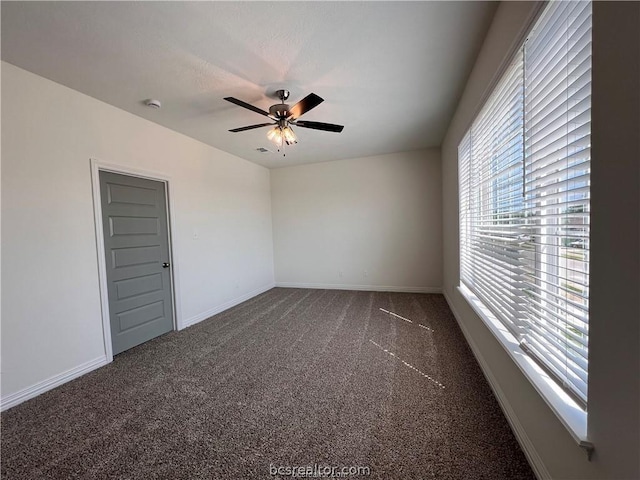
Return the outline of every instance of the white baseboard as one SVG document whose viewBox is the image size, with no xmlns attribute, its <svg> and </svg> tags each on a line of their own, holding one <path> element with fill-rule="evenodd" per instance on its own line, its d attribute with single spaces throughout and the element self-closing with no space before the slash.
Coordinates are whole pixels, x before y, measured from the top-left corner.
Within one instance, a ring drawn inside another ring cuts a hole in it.
<svg viewBox="0 0 640 480">
<path fill-rule="evenodd" d="M 413 287 L 391 286 L 367 285 L 339 284 L 298 283 L 288 282 L 276 282 L 275 286 L 285 288 L 327 289 L 348 290 L 370 291 L 389 292 L 418 293 L 431 293 L 442 294 L 442 287 Z"/>
<path fill-rule="evenodd" d="M 0 401 L 0 412 L 8 409 L 48 391 L 109 363 L 106 356 L 101 356 L 65 371 L 17 392 L 2 397 Z"/>
<path fill-rule="evenodd" d="M 181 325 L 178 326 L 178 330 L 184 329 L 202 321 L 235 306 L 260 294 L 272 289 L 275 285 L 272 283 L 254 290 L 208 310 L 184 320 Z"/>
<path fill-rule="evenodd" d="M 442 292 L 467 342 L 480 366 L 482 371 L 492 390 L 514 434 L 531 466 L 537 478 L 541 480 L 551 479 L 552 478 L 536 449 L 525 430 L 485 359 L 479 349 L 460 317 L 446 291 Z"/>
</svg>

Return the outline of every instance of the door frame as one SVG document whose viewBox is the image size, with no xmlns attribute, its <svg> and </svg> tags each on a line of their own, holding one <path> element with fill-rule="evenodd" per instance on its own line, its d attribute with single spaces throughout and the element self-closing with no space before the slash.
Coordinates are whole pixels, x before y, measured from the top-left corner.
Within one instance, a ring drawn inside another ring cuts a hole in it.
<svg viewBox="0 0 640 480">
<path fill-rule="evenodd" d="M 161 182 L 164 184 L 165 190 L 169 249 L 170 275 L 170 284 L 173 314 L 173 330 L 180 330 L 182 325 L 181 310 L 179 303 L 180 295 L 178 268 L 173 225 L 175 225 L 174 212 L 171 190 L 171 177 L 158 172 L 144 170 L 124 165 L 104 162 L 94 158 L 90 158 L 91 179 L 94 214 L 98 275 L 101 309 L 103 337 L 106 360 L 108 364 L 113 361 L 113 355 L 110 320 L 106 261 L 105 252 L 99 172 L 103 171 Z"/>
</svg>

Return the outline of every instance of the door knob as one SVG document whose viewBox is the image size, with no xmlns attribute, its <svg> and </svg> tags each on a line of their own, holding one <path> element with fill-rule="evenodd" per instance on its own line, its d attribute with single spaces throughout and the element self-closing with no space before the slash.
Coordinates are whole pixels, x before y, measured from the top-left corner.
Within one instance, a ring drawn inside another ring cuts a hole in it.
<svg viewBox="0 0 640 480">
<path fill-rule="evenodd" d="M 168 268 L 170 267 L 170 263 L 165 262 L 165 263 L 162 264 L 163 269 L 164 268 Z"/>
</svg>

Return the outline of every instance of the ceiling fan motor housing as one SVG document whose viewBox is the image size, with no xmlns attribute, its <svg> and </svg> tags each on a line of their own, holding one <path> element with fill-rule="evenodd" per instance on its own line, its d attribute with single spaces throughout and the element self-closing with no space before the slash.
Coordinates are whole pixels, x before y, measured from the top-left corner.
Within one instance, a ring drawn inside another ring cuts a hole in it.
<svg viewBox="0 0 640 480">
<path fill-rule="evenodd" d="M 289 116 L 290 109 L 289 105 L 283 103 L 279 104 L 272 105 L 269 109 L 269 114 L 273 116 L 278 119 L 285 118 Z"/>
</svg>

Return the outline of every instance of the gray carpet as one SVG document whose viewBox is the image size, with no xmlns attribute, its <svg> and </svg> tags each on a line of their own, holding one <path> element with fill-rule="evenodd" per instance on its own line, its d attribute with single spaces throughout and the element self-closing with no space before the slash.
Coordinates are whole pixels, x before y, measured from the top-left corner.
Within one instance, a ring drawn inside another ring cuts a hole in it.
<svg viewBox="0 0 640 480">
<path fill-rule="evenodd" d="M 397 479 L 531 479 L 535 478 L 452 315 L 442 295 L 291 289 L 276 288 L 181 332 L 173 332 L 117 356 L 113 363 L 2 413 L 2 479 L 195 479 L 290 478 L 271 474 L 276 467 L 299 466 L 368 467 L 370 474 L 346 478 Z"/>
</svg>

